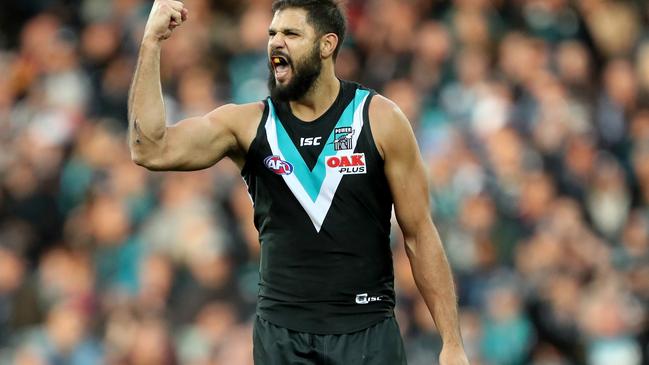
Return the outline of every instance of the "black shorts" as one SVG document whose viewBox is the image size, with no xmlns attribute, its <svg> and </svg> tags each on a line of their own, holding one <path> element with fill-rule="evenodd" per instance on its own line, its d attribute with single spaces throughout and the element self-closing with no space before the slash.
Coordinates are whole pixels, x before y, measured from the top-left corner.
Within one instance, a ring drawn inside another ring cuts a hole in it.
<svg viewBox="0 0 649 365">
<path fill-rule="evenodd" d="M 257 316 L 253 328 L 254 361 L 255 365 L 381 365 L 407 365 L 403 343 L 395 317 L 390 317 L 366 329 L 348 334 L 321 335 L 298 332 L 277 326 Z"/>
</svg>

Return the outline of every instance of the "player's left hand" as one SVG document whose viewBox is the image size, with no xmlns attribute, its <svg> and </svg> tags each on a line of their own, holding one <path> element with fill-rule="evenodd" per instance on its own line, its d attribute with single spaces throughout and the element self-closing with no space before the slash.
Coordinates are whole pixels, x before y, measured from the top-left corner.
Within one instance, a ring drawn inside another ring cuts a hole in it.
<svg viewBox="0 0 649 365">
<path fill-rule="evenodd" d="M 461 346 L 443 346 L 439 359 L 440 361 L 440 365 L 469 365 L 469 362 L 464 350 Z"/>
</svg>

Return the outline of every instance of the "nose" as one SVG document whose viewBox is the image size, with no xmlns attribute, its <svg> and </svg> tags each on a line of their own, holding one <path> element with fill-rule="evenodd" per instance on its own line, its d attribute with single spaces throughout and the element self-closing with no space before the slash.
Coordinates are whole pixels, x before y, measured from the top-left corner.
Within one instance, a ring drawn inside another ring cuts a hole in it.
<svg viewBox="0 0 649 365">
<path fill-rule="evenodd" d="M 279 49 L 283 49 L 285 46 L 285 39 L 283 34 L 279 32 L 269 37 L 269 47 L 271 51 Z"/>
</svg>

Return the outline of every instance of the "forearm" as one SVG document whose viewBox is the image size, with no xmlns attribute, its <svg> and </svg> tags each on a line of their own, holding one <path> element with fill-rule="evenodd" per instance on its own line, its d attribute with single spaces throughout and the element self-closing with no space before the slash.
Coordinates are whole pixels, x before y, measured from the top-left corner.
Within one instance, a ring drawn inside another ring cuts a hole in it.
<svg viewBox="0 0 649 365">
<path fill-rule="evenodd" d="M 164 141 L 166 129 L 166 119 L 160 79 L 160 51 L 161 45 L 160 41 L 145 38 L 142 43 L 137 65 L 129 95 L 129 142 L 133 158 L 137 161 L 147 160 L 156 155 L 160 154 L 164 147 Z"/>
<path fill-rule="evenodd" d="M 452 274 L 437 231 L 431 221 L 421 229 L 412 237 L 406 237 L 406 246 L 416 284 L 428 307 L 443 340 L 444 346 L 453 346 L 462 347 L 462 342 L 459 327 L 457 303 Z"/>
</svg>

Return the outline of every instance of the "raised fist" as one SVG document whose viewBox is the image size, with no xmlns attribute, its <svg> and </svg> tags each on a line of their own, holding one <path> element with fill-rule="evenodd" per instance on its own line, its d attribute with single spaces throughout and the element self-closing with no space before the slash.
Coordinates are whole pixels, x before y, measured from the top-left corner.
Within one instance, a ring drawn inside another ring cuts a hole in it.
<svg viewBox="0 0 649 365">
<path fill-rule="evenodd" d="M 144 37 L 159 40 L 164 40 L 170 37 L 173 30 L 184 22 L 187 18 L 188 10 L 186 9 L 181 1 L 169 0 L 155 0 L 145 27 Z"/>
</svg>

